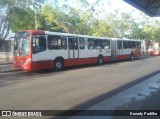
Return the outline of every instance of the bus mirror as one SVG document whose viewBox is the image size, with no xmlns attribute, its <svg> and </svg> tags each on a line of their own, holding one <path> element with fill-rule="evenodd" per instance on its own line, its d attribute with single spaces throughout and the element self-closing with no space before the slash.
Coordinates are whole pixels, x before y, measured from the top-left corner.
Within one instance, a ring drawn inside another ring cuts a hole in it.
<svg viewBox="0 0 160 119">
<path fill-rule="evenodd" d="M 104 49 L 107 50 L 109 49 L 109 46 L 105 46 Z"/>
</svg>

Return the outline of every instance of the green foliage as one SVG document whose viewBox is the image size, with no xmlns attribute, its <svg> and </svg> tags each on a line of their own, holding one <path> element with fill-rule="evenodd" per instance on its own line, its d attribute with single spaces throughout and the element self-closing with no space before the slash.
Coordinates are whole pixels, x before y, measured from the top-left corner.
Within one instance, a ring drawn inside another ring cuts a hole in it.
<svg viewBox="0 0 160 119">
<path fill-rule="evenodd" d="M 0 47 L 4 39 L 8 36 L 10 28 L 10 23 L 11 25 L 10 20 L 11 20 L 10 16 L 12 8 L 14 5 L 15 4 L 14 1 L 10 0 L 1 0 L 0 3 L 0 9 L 1 7 L 0 12 Z"/>
<path fill-rule="evenodd" d="M 11 14 L 12 21 L 11 24 L 11 30 L 14 32 L 25 30 L 30 29 L 34 29 L 34 11 L 30 9 L 16 8 L 15 8 L 12 10 L 13 14 Z"/>
<path fill-rule="evenodd" d="M 2 32 L 2 35 L 4 31 L 8 31 L 6 33 L 10 30 L 12 30 L 14 32 L 20 31 L 26 29 L 34 29 L 35 13 L 34 9 L 39 9 L 41 7 L 41 3 L 43 3 L 46 1 L 44 0 L 1 0 L 0 3 L 1 10 L 0 11 L 1 16 L 0 21 L 2 22 L 2 20 L 1 18 L 3 18 L 3 22 L 1 28 L 3 28 L 4 29 L 0 30 L 0 35 Z M 6 34 L 5 36 L 7 36 Z M 4 37 L 3 39 L 5 39 Z"/>
<path fill-rule="evenodd" d="M 42 8 L 42 3 L 48 2 L 45 0 L 0 0 L 0 7 L 2 8 L 0 11 L 1 15 L 0 16 L 4 15 L 8 15 L 8 17 L 2 17 L 6 19 L 6 26 L 14 32 L 15 32 L 27 29 L 35 29 L 35 18 L 37 18 L 37 26 L 39 30 L 46 30 L 60 32 L 65 32 L 69 33 L 89 35 L 107 37 L 122 37 L 140 39 L 153 40 L 160 41 L 160 37 L 159 33 L 160 29 L 160 21 L 156 20 L 152 20 L 144 14 L 141 14 L 141 19 L 133 19 L 132 12 L 124 13 L 119 12 L 119 9 L 106 14 L 104 18 L 100 17 L 101 13 L 104 12 L 104 7 L 100 13 L 97 6 L 101 4 L 102 0 L 96 0 L 91 3 L 86 0 L 75 0 L 79 7 L 70 5 L 69 2 L 71 0 L 61 0 L 61 4 L 58 0 L 50 0 L 50 4 L 43 4 Z M 36 11 L 36 16 L 34 15 Z M 106 3 L 109 4 L 109 1 Z"/>
<path fill-rule="evenodd" d="M 57 11 L 50 5 L 45 5 L 41 10 L 39 14 L 38 21 L 38 29 L 45 30 L 53 31 L 57 31 L 62 32 L 62 28 L 59 24 L 57 17 L 57 15 L 58 11 Z"/>
</svg>

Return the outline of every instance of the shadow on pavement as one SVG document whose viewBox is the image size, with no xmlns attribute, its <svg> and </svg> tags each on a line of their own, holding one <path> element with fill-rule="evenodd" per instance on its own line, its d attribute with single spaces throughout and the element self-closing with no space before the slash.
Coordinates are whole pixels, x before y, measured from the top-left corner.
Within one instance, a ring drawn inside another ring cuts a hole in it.
<svg viewBox="0 0 160 119">
<path fill-rule="evenodd" d="M 59 111 L 58 116 L 55 116 L 49 119 L 65 119 L 69 117 L 70 116 L 76 116 L 76 114 L 78 114 L 90 107 L 98 103 L 111 97 L 112 96 L 113 96 L 131 87 L 148 79 L 154 76 L 159 73 L 160 73 L 160 70 L 159 70 L 157 71 L 156 71 L 140 78 L 129 83 L 115 89 L 111 91 L 98 96 L 95 98 L 87 101 L 74 107 L 73 107 L 69 110 L 63 110 Z M 145 110 L 146 109 L 146 105 L 148 104 L 147 109 L 151 109 L 151 110 L 155 109 L 155 111 L 158 108 L 150 107 L 151 105 L 149 104 L 153 103 L 157 103 L 158 102 L 154 100 L 156 99 L 160 99 L 160 97 L 158 97 L 154 99 L 153 98 L 151 102 L 145 101 L 147 102 L 144 102 L 142 110 Z M 124 118 L 122 115 L 121 118 L 117 116 L 118 117 L 112 118 L 115 119 L 127 119 L 129 118 Z M 122 108 L 118 110 L 125 110 L 124 108 L 122 109 Z M 134 119 L 135 116 L 134 116 L 130 119 Z M 64 115 L 68 115 L 68 117 L 66 116 L 62 116 Z M 136 102 L 132 104 L 138 103 Z M 148 119 L 150 118 L 146 118 L 144 119 Z M 155 96 L 157 96 L 156 93 Z M 157 119 L 159 118 L 154 118 Z M 149 96 L 148 98 L 150 98 Z M 160 107 L 159 108 L 160 110 Z"/>
</svg>

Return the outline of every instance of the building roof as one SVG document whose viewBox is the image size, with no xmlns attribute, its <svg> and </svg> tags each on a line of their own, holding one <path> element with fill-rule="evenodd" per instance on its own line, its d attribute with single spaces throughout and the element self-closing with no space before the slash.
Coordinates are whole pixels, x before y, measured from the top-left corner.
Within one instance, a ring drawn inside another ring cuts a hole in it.
<svg viewBox="0 0 160 119">
<path fill-rule="evenodd" d="M 11 37 L 15 37 L 15 33 L 9 33 L 9 35 L 7 36 L 5 40 L 10 40 Z M 11 40 L 12 40 L 12 39 L 11 38 Z"/>
<path fill-rule="evenodd" d="M 151 17 L 156 17 L 160 16 L 160 0 L 123 0 L 126 2 L 136 8 L 145 13 Z"/>
</svg>

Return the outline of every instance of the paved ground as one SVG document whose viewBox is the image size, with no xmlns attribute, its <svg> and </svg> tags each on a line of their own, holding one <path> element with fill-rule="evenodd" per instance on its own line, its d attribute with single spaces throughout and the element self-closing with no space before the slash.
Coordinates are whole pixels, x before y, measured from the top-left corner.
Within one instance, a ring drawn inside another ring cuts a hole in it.
<svg viewBox="0 0 160 119">
<path fill-rule="evenodd" d="M 61 110 L 76 109 L 85 109 L 93 106 L 112 96 L 117 94 L 129 88 L 130 87 L 139 83 L 158 73 L 160 65 L 159 61 L 159 57 L 147 57 L 137 60 L 133 62 L 127 61 L 112 63 L 108 63 L 101 66 L 97 66 L 93 65 L 92 66 L 88 66 L 69 68 L 63 71 L 59 72 L 55 72 L 50 70 L 46 71 L 34 72 L 20 72 L 22 71 L 17 72 L 1 73 L 0 76 L 0 108 L 8 110 L 9 109 L 29 109 L 56 110 L 63 109 Z"/>
<path fill-rule="evenodd" d="M 90 116 L 94 114 L 94 111 L 93 112 L 92 114 L 88 116 L 77 116 L 69 117 L 69 119 L 91 119 L 89 118 L 96 119 L 133 119 L 137 118 L 148 119 L 156 119 L 160 118 L 160 116 L 155 116 L 154 117 L 154 113 L 156 115 L 157 111 L 154 110 L 160 110 L 160 102 L 159 104 L 160 96 L 160 71 L 158 74 L 151 77 L 129 88 L 119 93 L 94 105 L 87 109 L 87 110 L 96 110 L 95 112 L 95 113 L 99 114 L 99 112 L 96 112 L 98 110 L 102 110 L 101 113 L 105 115 L 111 110 L 132 110 L 130 111 L 126 111 L 126 114 L 130 114 L 130 112 L 134 112 L 135 111 L 139 113 L 140 112 L 144 112 L 142 113 L 141 113 L 143 117 L 141 117 L 141 115 L 136 117 L 134 116 L 101 116 Z M 146 116 L 146 111 L 152 112 L 152 116 Z M 105 111 L 108 110 L 110 110 L 109 111 Z M 160 111 L 159 114 L 160 115 Z M 81 114 L 83 115 L 83 113 Z M 143 110 L 145 111 L 142 111 Z M 145 114 L 145 117 L 144 115 Z"/>
<path fill-rule="evenodd" d="M 12 63 L 8 63 L 10 64 L 4 64 L 2 65 L 1 63 L 0 68 L 0 73 L 9 72 L 17 71 L 17 70 L 13 68 Z"/>
<path fill-rule="evenodd" d="M 13 60 L 11 59 L 7 60 L 4 58 L 0 58 L 0 73 L 7 72 L 17 71 L 14 67 L 13 69 L 13 65 L 11 64 L 13 64 Z"/>
</svg>

